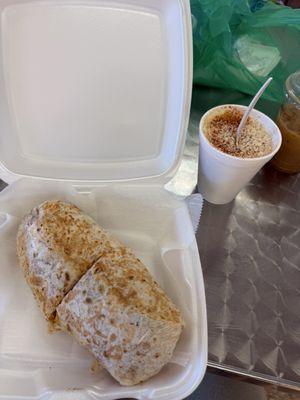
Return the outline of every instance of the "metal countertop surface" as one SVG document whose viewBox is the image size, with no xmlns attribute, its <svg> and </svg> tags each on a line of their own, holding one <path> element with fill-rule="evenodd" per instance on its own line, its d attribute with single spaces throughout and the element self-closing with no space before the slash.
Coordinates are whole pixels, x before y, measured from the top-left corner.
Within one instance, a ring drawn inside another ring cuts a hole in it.
<svg viewBox="0 0 300 400">
<path fill-rule="evenodd" d="M 202 214 L 198 230 L 196 234 L 203 271 L 206 293 L 208 321 L 208 337 L 209 365 L 213 367 L 248 377 L 300 390 L 300 175 L 287 175 L 276 171 L 267 164 L 239 194 L 234 201 L 226 205 L 214 205 L 204 202 Z M 208 109 L 216 105 L 228 103 L 245 104 L 249 103 L 249 97 L 236 93 L 212 89 L 202 88 L 194 91 L 192 109 L 187 144 L 182 165 L 173 185 L 174 189 L 186 195 L 195 188 L 197 177 L 198 135 L 198 125 L 202 114 Z M 278 109 L 278 104 L 261 101 L 257 108 L 274 118 Z"/>
</svg>

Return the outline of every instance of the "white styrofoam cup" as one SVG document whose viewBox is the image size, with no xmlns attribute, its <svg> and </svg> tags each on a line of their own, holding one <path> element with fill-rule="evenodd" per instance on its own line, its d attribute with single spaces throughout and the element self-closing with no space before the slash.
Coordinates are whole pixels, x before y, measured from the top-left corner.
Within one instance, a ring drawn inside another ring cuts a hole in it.
<svg viewBox="0 0 300 400">
<path fill-rule="evenodd" d="M 199 157 L 198 190 L 208 202 L 216 204 L 224 204 L 232 201 L 239 192 L 252 178 L 261 168 L 265 164 L 276 154 L 281 145 L 282 139 L 280 131 L 276 124 L 266 115 L 259 111 L 253 109 L 251 113 L 252 117 L 260 121 L 272 138 L 272 144 L 273 148 L 272 152 L 264 156 L 255 158 L 243 158 L 230 155 L 223 152 L 214 147 L 205 136 L 203 130 L 204 122 L 210 113 L 214 112 L 218 109 L 229 105 L 220 105 L 209 110 L 201 117 L 199 133 L 200 135 Z M 238 108 L 244 111 L 248 107 L 239 105 L 230 105 Z"/>
</svg>

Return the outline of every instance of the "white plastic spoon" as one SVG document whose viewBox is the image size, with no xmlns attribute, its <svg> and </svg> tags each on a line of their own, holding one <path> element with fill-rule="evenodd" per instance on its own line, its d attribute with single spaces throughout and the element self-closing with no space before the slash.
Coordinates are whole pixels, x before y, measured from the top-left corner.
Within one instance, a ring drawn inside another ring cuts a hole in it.
<svg viewBox="0 0 300 400">
<path fill-rule="evenodd" d="M 239 125 L 237 130 L 236 137 L 236 143 L 237 147 L 238 145 L 239 138 L 244 127 L 247 121 L 247 119 L 252 110 L 255 106 L 257 102 L 261 96 L 272 80 L 273 78 L 271 77 L 267 79 L 267 80 L 256 94 L 249 105 L 245 112 Z"/>
</svg>

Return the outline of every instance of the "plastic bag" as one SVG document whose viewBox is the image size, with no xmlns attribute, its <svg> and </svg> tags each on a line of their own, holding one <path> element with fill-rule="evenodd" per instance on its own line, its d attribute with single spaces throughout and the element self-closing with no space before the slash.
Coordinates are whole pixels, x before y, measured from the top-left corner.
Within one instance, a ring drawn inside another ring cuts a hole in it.
<svg viewBox="0 0 300 400">
<path fill-rule="evenodd" d="M 283 100 L 283 88 L 286 78 L 292 73 L 300 69 L 300 10 L 293 9 L 277 5 L 271 2 L 239 0 L 191 0 L 194 44 L 194 83 L 237 90 L 249 94 L 255 94 L 264 81 L 270 76 L 274 78 L 272 83 L 264 94 L 264 98 L 279 102 Z"/>
</svg>

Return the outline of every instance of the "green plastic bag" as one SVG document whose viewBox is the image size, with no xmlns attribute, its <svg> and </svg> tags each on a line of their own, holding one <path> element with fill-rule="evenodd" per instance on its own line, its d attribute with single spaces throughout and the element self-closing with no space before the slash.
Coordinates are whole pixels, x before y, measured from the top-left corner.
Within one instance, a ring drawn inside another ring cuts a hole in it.
<svg viewBox="0 0 300 400">
<path fill-rule="evenodd" d="M 267 77 L 271 76 L 275 79 L 264 94 L 265 99 L 281 102 L 283 98 L 283 86 L 286 79 L 290 74 L 300 69 L 300 9 L 293 9 L 277 5 L 267 1 L 227 0 L 191 0 L 194 47 L 194 83 L 236 90 L 250 94 L 255 94 L 261 85 L 266 81 Z"/>
</svg>

